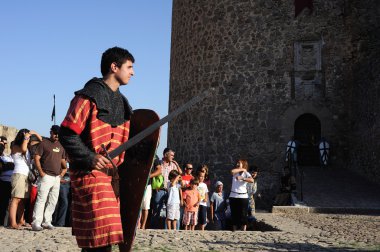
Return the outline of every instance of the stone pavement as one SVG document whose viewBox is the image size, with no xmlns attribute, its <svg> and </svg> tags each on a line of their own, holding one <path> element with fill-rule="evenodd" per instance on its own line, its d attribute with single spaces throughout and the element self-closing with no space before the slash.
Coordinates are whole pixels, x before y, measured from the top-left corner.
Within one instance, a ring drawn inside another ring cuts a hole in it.
<svg viewBox="0 0 380 252">
<path fill-rule="evenodd" d="M 303 167 L 304 172 L 303 195 L 303 201 L 308 206 L 315 207 L 338 208 L 372 209 L 376 209 L 380 210 L 380 187 L 357 174 L 349 170 L 344 169 L 340 167 L 331 166 L 324 169 L 317 167 Z"/>
<path fill-rule="evenodd" d="M 257 213 L 258 222 L 265 222 L 281 231 L 257 231 L 242 232 L 220 231 L 193 231 L 141 230 L 137 233 L 133 251 L 252 251 L 380 251 L 380 216 L 362 215 L 288 214 Z M 0 252 L 13 251 L 80 251 L 77 247 L 74 237 L 71 237 L 71 228 L 57 228 L 53 230 L 45 230 L 41 232 L 34 232 L 29 229 L 19 230 L 13 230 L 0 227 Z M 115 246 L 114 251 L 119 251 Z"/>
</svg>

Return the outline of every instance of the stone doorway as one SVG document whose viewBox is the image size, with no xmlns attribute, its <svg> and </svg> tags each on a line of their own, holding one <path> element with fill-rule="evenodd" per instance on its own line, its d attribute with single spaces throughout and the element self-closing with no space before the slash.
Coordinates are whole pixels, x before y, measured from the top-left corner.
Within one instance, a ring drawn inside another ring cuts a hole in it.
<svg viewBox="0 0 380 252">
<path fill-rule="evenodd" d="M 319 119 L 314 115 L 310 113 L 305 113 L 298 117 L 295 122 L 294 127 L 294 136 L 296 141 L 298 141 L 298 164 L 306 166 L 319 166 L 319 162 L 318 143 L 321 137 L 321 123 Z"/>
</svg>

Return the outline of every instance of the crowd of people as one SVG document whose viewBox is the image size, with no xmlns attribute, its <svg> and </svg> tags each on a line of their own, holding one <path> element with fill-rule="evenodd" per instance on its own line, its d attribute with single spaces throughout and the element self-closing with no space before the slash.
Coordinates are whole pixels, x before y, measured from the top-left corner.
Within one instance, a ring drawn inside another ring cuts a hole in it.
<svg viewBox="0 0 380 252">
<path fill-rule="evenodd" d="M 258 167 L 253 165 L 249 167 L 247 160 L 239 159 L 236 164 L 231 170 L 232 180 L 231 190 L 227 192 L 224 191 L 223 183 L 214 179 L 215 183 L 213 185 L 210 178 L 210 172 L 208 166 L 204 164 L 194 170 L 192 162 L 183 163 L 184 171 L 174 159 L 175 151 L 169 148 L 165 148 L 161 160 L 156 156 L 152 169 L 141 208 L 142 212 L 140 220 L 138 224 L 139 228 L 144 229 L 148 228 L 159 229 L 168 228 L 166 229 L 203 230 L 207 229 L 218 230 L 223 230 L 231 228 L 233 230 L 246 230 L 248 221 L 255 219 L 255 195 L 257 192 L 257 181 Z"/>
<path fill-rule="evenodd" d="M 227 223 L 232 224 L 231 228 L 245 230 L 249 219 L 254 219 L 255 211 L 255 195 L 257 191 L 257 176 L 258 168 L 254 166 L 248 167 L 248 162 L 242 159 L 237 161 L 236 166 L 231 169 L 232 181 L 231 190 L 226 194 L 221 180 L 211 184 L 210 173 L 207 165 L 201 165 L 195 170 L 190 162 L 183 164 L 183 171 L 174 158 L 176 152 L 169 148 L 165 148 L 162 159 L 156 156 L 153 164 L 145 194 L 141 206 L 141 212 L 138 227 L 142 229 L 150 228 L 155 229 L 166 229 L 203 230 L 207 229 L 224 230 L 228 228 Z M 0 140 L 0 224 L 15 229 L 31 226 L 36 231 L 71 225 L 71 194 L 70 179 L 68 169 L 69 163 L 64 149 L 59 142 L 59 126 L 52 125 L 49 138 L 41 137 L 37 132 L 22 128 L 11 143 L 11 154 L 7 155 L 4 151 L 8 143 L 7 138 L 2 136 Z"/>
<path fill-rule="evenodd" d="M 57 125 L 52 125 L 50 132 L 50 137 L 42 137 L 36 132 L 32 130 L 24 129 L 19 130 L 15 138 L 11 143 L 11 152 L 9 156 L 5 151 L 8 141 L 7 137 L 1 136 L 0 143 L 0 224 L 13 229 L 18 229 L 31 226 L 34 231 L 40 231 L 44 229 L 52 229 L 56 226 L 64 226 L 69 225 L 69 218 L 68 214 L 69 202 L 69 177 L 67 173 L 67 159 L 65 151 L 58 139 L 60 127 Z"/>
</svg>

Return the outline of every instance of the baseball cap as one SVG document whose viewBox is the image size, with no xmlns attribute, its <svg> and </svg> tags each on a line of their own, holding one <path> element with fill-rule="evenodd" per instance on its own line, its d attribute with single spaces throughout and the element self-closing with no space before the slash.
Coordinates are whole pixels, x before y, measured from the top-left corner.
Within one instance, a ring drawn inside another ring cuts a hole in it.
<svg viewBox="0 0 380 252">
<path fill-rule="evenodd" d="M 54 133 L 57 134 L 58 134 L 60 130 L 60 126 L 56 125 L 53 125 L 50 130 Z"/>
<path fill-rule="evenodd" d="M 215 185 L 216 187 L 224 184 L 220 181 L 217 181 Z"/>
</svg>

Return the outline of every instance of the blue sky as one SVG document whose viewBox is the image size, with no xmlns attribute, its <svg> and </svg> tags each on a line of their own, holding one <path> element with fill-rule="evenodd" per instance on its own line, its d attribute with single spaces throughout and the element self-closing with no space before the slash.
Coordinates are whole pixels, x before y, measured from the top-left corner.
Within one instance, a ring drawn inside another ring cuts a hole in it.
<svg viewBox="0 0 380 252">
<path fill-rule="evenodd" d="M 119 46 L 128 49 L 134 56 L 136 60 L 134 67 L 135 75 L 127 86 L 123 86 L 120 90 L 129 100 L 134 109 L 142 108 L 153 109 L 162 119 L 168 112 L 170 61 L 171 18 L 172 0 L 133 0 L 115 1 L 86 0 L 48 1 L 37 0 L 35 1 L 3 1 L 0 5 L 0 27 L 1 37 L 0 44 L 1 104 L 0 124 L 15 127 L 32 129 L 48 137 L 51 124 L 51 115 L 53 104 L 53 95 L 56 94 L 56 121 L 59 125 L 64 118 L 74 91 L 79 90 L 91 77 L 100 77 L 100 58 L 105 49 L 115 46 Z M 158 150 L 159 157 L 167 141 L 167 124 L 161 130 L 161 143 Z"/>
</svg>

